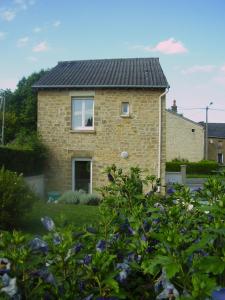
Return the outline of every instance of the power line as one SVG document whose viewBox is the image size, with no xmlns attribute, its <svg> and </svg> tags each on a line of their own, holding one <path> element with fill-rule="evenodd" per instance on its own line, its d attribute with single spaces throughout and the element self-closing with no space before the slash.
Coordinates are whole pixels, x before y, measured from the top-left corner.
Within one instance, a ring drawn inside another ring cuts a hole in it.
<svg viewBox="0 0 225 300">
<path fill-rule="evenodd" d="M 184 110 L 204 110 L 207 108 L 190 108 L 178 107 L 179 109 Z M 219 108 L 209 108 L 209 110 L 220 111 L 225 111 L 225 109 Z"/>
</svg>

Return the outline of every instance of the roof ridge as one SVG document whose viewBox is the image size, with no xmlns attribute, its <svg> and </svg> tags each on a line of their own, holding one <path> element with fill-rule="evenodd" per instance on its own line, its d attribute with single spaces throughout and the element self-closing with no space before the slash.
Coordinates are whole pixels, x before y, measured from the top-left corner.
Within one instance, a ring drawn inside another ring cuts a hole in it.
<svg viewBox="0 0 225 300">
<path fill-rule="evenodd" d="M 84 62 L 100 61 L 114 61 L 118 60 L 116 61 L 127 60 L 159 60 L 159 57 L 132 57 L 130 58 L 112 58 L 96 59 L 86 59 L 76 60 L 72 60 L 58 61 L 58 64 L 65 63 L 81 62 L 86 61 Z"/>
</svg>

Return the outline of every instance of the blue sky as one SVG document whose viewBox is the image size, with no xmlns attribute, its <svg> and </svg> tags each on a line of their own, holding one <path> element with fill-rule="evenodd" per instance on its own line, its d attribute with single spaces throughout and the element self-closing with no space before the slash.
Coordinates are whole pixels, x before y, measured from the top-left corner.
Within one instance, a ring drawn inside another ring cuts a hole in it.
<svg viewBox="0 0 225 300">
<path fill-rule="evenodd" d="M 141 57 L 159 57 L 163 69 L 171 86 L 167 99 L 167 108 L 172 104 L 173 99 L 177 100 L 178 109 L 187 117 L 197 121 L 204 120 L 205 114 L 203 109 L 190 110 L 187 108 L 204 108 L 210 101 L 214 103 L 209 113 L 209 122 L 225 122 L 225 0 L 219 0 L 138 0 L 64 0 L 0 0 L 0 88 L 10 88 L 14 89 L 19 79 L 41 69 L 52 68 L 58 61 L 67 60 L 102 58 Z"/>
</svg>

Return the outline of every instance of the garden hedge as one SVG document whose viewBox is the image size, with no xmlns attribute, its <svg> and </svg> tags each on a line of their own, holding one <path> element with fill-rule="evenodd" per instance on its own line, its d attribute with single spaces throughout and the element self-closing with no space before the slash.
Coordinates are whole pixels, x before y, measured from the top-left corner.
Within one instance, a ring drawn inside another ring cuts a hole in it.
<svg viewBox="0 0 225 300">
<path fill-rule="evenodd" d="M 187 174 L 213 174 L 213 171 L 217 171 L 219 167 L 219 164 L 215 161 L 209 161 L 191 162 L 185 162 L 177 161 L 173 161 L 171 162 L 167 162 L 166 165 L 166 171 L 171 172 L 179 172 L 180 170 L 180 166 L 182 165 L 186 165 L 187 167 Z"/>
<path fill-rule="evenodd" d="M 43 172 L 44 164 L 44 158 L 39 152 L 31 150 L 24 150 L 12 149 L 5 147 L 0 147 L 0 168 L 4 166 L 5 169 L 13 171 L 19 173 L 23 173 L 23 175 L 28 176 L 41 174 Z"/>
</svg>

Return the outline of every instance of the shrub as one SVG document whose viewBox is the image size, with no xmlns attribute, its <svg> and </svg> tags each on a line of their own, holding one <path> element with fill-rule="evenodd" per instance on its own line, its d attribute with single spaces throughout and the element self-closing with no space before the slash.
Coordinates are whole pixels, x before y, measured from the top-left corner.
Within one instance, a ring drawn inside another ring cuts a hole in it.
<svg viewBox="0 0 225 300">
<path fill-rule="evenodd" d="M 43 172 L 44 167 L 47 155 L 47 151 L 45 147 L 41 142 L 36 133 L 30 134 L 27 133 L 27 135 L 22 131 L 13 142 L 9 144 L 5 147 L 0 147 L 0 167 L 4 166 L 4 168 L 18 173 L 22 173 L 26 176 L 39 174 Z"/>
<path fill-rule="evenodd" d="M 93 193 L 94 194 L 89 194 L 82 190 L 78 190 L 80 191 L 66 191 L 58 200 L 60 203 L 71 204 L 96 205 L 98 205 L 100 201 L 100 199 L 98 195 Z"/>
<path fill-rule="evenodd" d="M 25 215 L 31 208 L 36 198 L 34 194 L 29 188 L 25 182 L 22 176 L 8 170 L 4 170 L 4 167 L 0 171 L 0 227 L 3 229 L 9 228 L 11 229 L 17 227 L 22 219 Z"/>
<path fill-rule="evenodd" d="M 11 234 L 3 233 L 1 237 L 0 250 L 1 274 L 4 274 L 4 288 L 0 293 L 7 290 L 14 299 L 51 299 L 108 300 L 131 299 L 154 300 L 158 299 L 189 300 L 224 299 L 225 289 L 225 267 L 224 260 L 225 238 L 224 234 L 225 226 L 225 186 L 223 181 L 218 178 L 211 178 L 204 186 L 203 191 L 192 192 L 186 187 L 177 185 L 174 193 L 166 198 L 159 197 L 156 193 L 143 194 L 142 187 L 146 184 L 152 183 L 152 191 L 156 190 L 158 183 L 154 175 L 143 178 L 139 168 L 132 168 L 129 173 L 124 174 L 122 170 L 114 167 L 107 170 L 110 178 L 110 183 L 102 189 L 103 198 L 99 207 L 100 215 L 99 225 L 95 228 L 90 226 L 86 228 L 57 228 L 52 220 L 47 217 L 42 218 L 43 224 L 49 232 L 46 236 L 33 238 L 29 243 L 27 237 L 15 232 Z M 15 276 L 18 287 L 15 286 Z"/>
<path fill-rule="evenodd" d="M 213 171 L 217 171 L 219 167 L 219 165 L 217 162 L 213 161 L 209 161 L 191 162 L 177 161 L 174 161 L 170 162 L 166 162 L 166 171 L 171 172 L 179 172 L 180 170 L 180 166 L 184 164 L 187 166 L 187 174 L 213 174 Z"/>
<path fill-rule="evenodd" d="M 64 193 L 63 194 L 58 200 L 58 202 L 66 204 L 79 204 L 80 202 L 80 195 L 79 191 L 75 191 L 75 192 L 69 190 Z"/>
</svg>

